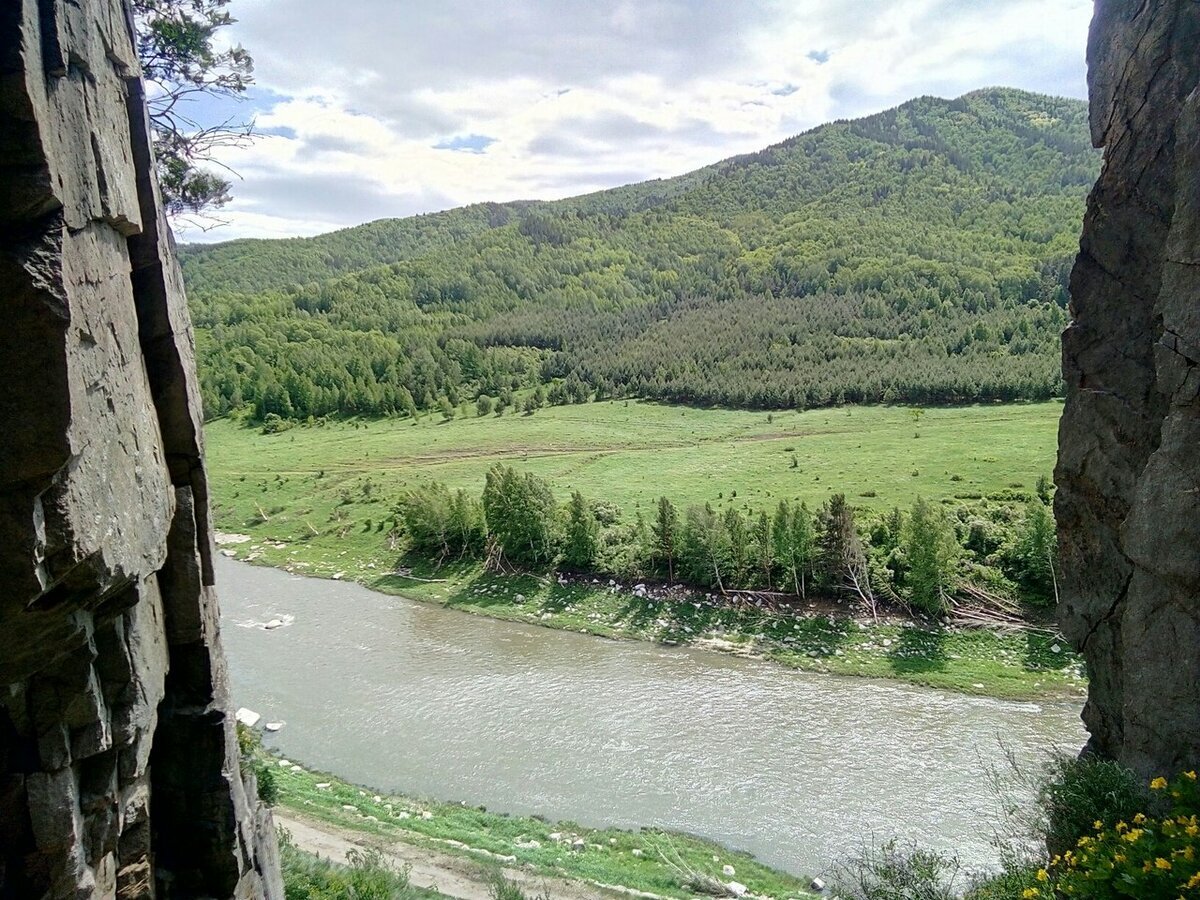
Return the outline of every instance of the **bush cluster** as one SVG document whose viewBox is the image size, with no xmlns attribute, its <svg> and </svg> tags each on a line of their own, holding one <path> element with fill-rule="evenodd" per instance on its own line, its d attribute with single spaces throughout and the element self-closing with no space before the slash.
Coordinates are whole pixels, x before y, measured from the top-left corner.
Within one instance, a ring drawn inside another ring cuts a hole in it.
<svg viewBox="0 0 1200 900">
<path fill-rule="evenodd" d="M 396 502 L 394 516 L 414 553 L 441 562 L 451 558 L 500 558 L 516 566 L 542 569 L 556 565 L 570 571 L 630 579 L 657 578 L 702 589 L 782 591 L 805 597 L 809 591 L 844 592 L 873 603 L 876 597 L 904 604 L 933 615 L 943 614 L 950 598 L 965 582 L 1041 604 L 1053 600 L 1054 522 L 1043 498 L 937 505 L 918 498 L 909 511 L 895 510 L 862 519 L 842 494 L 833 494 L 818 510 L 810 511 L 806 504 L 781 500 L 773 511 L 693 505 L 681 511 L 666 496 L 660 499 L 649 521 L 639 510 L 630 522 L 611 503 L 590 501 L 576 491 L 566 505 L 556 504 L 550 485 L 536 476 L 499 465 L 489 471 L 481 500 L 436 483 L 408 491 Z"/>
</svg>

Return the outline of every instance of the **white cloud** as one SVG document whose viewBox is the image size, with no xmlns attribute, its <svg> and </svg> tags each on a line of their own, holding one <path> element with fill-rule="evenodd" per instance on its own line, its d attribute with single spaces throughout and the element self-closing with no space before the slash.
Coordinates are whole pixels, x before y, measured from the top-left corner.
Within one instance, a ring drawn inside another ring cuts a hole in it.
<svg viewBox="0 0 1200 900">
<path fill-rule="evenodd" d="M 310 234 L 389 215 L 402 216 L 479 201 L 562 197 L 636 180 L 678 174 L 725 157 L 755 150 L 830 119 L 867 114 L 924 93 L 954 96 L 985 85 L 1003 85 L 1082 97 L 1089 0 L 744 0 L 622 0 L 618 2 L 414 0 L 236 0 L 232 10 L 241 20 L 230 32 L 255 55 L 263 140 L 221 158 L 242 176 L 226 214 L 232 225 L 204 234 L 187 232 L 185 241 Z"/>
</svg>

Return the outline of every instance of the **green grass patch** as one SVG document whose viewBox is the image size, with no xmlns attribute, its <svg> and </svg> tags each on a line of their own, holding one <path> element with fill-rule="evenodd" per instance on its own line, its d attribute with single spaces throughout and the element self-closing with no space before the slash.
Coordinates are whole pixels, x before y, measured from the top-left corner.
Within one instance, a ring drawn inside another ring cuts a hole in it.
<svg viewBox="0 0 1200 900">
<path fill-rule="evenodd" d="M 967 491 L 987 495 L 1020 483 L 1030 486 L 1054 467 L 1060 402 L 927 409 L 922 416 L 915 441 L 912 413 L 905 407 L 860 407 L 771 413 L 691 408 L 632 401 L 616 401 L 542 409 L 537 415 L 469 418 L 440 423 L 429 416 L 414 424 L 411 420 L 341 421 L 268 435 L 229 419 L 206 426 L 209 467 L 221 522 L 241 528 L 275 506 L 283 509 L 270 517 L 274 534 L 303 536 L 309 522 L 322 533 L 336 520 L 360 532 L 381 498 L 392 499 L 408 488 L 435 480 L 478 496 L 489 467 L 500 461 L 548 479 L 562 502 L 574 491 L 619 504 L 628 516 L 667 495 L 681 508 L 694 503 L 771 509 L 781 498 L 806 500 L 813 509 L 834 492 L 842 492 L 862 508 L 908 507 L 917 495 L 936 500 Z"/>
<path fill-rule="evenodd" d="M 545 875 L 626 887 L 671 897 L 690 897 L 683 873 L 693 872 L 727 881 L 736 879 L 761 896 L 780 898 L 810 896 L 804 887 L 809 881 L 767 867 L 750 856 L 692 836 L 649 829 L 634 831 L 608 828 L 590 829 L 568 822 L 550 823 L 540 818 L 504 815 L 461 804 L 427 801 L 400 795 L 383 795 L 338 779 L 270 758 L 278 767 L 279 804 L 313 819 L 387 840 L 452 852 L 483 863 L 525 868 Z M 724 865 L 734 866 L 734 876 L 723 875 Z"/>
</svg>

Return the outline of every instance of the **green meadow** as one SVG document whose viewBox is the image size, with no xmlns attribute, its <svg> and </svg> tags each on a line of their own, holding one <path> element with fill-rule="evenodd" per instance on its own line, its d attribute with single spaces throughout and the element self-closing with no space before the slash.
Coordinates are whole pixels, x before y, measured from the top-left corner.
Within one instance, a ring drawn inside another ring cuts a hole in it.
<svg viewBox="0 0 1200 900">
<path fill-rule="evenodd" d="M 489 467 L 502 462 L 546 478 L 562 500 L 577 490 L 590 499 L 614 501 L 630 516 L 666 495 L 681 508 L 710 501 L 716 507 L 773 508 L 780 498 L 802 499 L 815 508 L 834 492 L 844 493 L 853 505 L 869 510 L 909 505 L 918 494 L 933 500 L 984 495 L 1009 488 L 1032 490 L 1038 477 L 1053 471 L 1060 402 L 948 408 L 857 407 L 776 413 L 699 409 L 630 401 L 616 401 L 544 408 L 535 414 L 456 418 L 448 423 L 434 418 L 336 421 L 323 425 L 302 425 L 274 435 L 226 418 L 207 425 L 208 458 L 218 519 L 225 528 L 240 531 L 254 527 L 266 512 L 272 537 L 298 537 L 351 521 L 360 531 L 369 517 L 374 525 L 396 495 L 431 480 L 479 494 Z"/>
</svg>

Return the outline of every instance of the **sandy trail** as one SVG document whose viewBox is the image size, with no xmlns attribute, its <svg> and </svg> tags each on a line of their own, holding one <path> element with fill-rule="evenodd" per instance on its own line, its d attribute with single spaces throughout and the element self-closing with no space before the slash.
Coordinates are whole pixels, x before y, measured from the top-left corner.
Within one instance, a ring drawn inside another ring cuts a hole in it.
<svg viewBox="0 0 1200 900">
<path fill-rule="evenodd" d="M 338 863 L 345 863 L 347 852 L 355 848 L 372 847 L 379 849 L 390 862 L 399 867 L 410 866 L 409 881 L 415 886 L 432 889 L 460 900 L 491 900 L 489 865 L 449 853 L 405 844 L 359 833 L 302 817 L 294 811 L 277 808 L 274 812 L 275 823 L 288 830 L 296 847 Z M 517 883 L 530 898 L 547 892 L 555 900 L 611 900 L 615 895 L 581 882 L 542 876 L 517 868 L 504 867 L 504 876 Z"/>
</svg>

